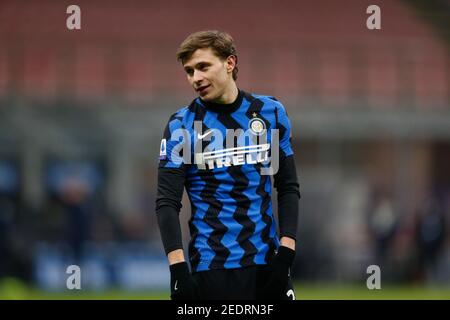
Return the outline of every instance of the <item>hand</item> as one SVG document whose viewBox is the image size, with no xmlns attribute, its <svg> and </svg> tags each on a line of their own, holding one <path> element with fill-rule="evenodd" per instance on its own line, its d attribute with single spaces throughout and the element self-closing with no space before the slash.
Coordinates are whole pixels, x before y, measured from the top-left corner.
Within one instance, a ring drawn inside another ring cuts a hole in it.
<svg viewBox="0 0 450 320">
<path fill-rule="evenodd" d="M 171 281 L 171 300 L 191 300 L 199 298 L 199 290 L 198 285 L 193 278 L 189 271 L 188 266 L 186 262 L 183 262 L 170 265 Z"/>
<path fill-rule="evenodd" d="M 284 246 L 280 246 L 276 255 L 273 259 L 269 266 L 268 279 L 265 286 L 263 288 L 261 293 L 263 299 L 281 299 L 285 293 L 284 291 L 286 290 L 290 276 L 290 267 L 292 266 L 295 256 L 295 250 L 293 250 Z"/>
</svg>

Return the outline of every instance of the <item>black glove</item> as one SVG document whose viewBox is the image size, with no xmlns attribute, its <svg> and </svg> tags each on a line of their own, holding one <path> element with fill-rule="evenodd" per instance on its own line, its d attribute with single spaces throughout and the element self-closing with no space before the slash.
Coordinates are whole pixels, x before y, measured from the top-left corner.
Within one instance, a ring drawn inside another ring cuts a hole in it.
<svg viewBox="0 0 450 320">
<path fill-rule="evenodd" d="M 198 286 L 189 271 L 188 267 L 187 262 L 175 263 L 177 264 L 170 265 L 171 281 L 171 300 L 190 300 L 199 299 L 199 291 Z"/>
<path fill-rule="evenodd" d="M 268 270 L 268 278 L 266 283 L 261 292 L 261 299 L 274 299 L 279 300 L 285 295 L 289 280 L 290 276 L 290 269 L 293 263 L 295 256 L 295 252 L 296 251 L 284 246 L 280 246 L 277 253 L 269 265 Z"/>
</svg>

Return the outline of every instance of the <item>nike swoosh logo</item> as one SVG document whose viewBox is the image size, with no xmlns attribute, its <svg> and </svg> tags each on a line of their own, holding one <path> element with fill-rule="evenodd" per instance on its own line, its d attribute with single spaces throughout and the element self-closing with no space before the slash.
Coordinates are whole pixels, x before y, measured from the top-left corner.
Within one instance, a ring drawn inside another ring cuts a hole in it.
<svg viewBox="0 0 450 320">
<path fill-rule="evenodd" d="M 177 288 L 177 284 L 178 280 L 177 279 L 174 285 L 174 289 L 176 292 Z"/>
<path fill-rule="evenodd" d="M 289 296 L 290 300 L 296 300 L 295 294 L 293 290 L 291 289 L 289 290 L 288 290 L 286 294 L 288 298 Z"/>
<path fill-rule="evenodd" d="M 212 129 L 209 130 L 207 130 L 202 136 L 199 132 L 198 135 L 198 139 L 202 139 L 208 135 L 212 133 Z"/>
</svg>

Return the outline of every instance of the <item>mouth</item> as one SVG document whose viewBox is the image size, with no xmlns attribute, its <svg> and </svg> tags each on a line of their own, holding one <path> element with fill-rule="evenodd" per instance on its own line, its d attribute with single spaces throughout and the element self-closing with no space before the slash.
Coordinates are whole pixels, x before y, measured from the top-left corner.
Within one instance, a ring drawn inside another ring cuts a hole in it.
<svg viewBox="0 0 450 320">
<path fill-rule="evenodd" d="M 205 94 L 206 93 L 206 89 L 210 87 L 210 85 L 207 85 L 203 86 L 196 88 L 196 91 L 201 95 Z"/>
</svg>

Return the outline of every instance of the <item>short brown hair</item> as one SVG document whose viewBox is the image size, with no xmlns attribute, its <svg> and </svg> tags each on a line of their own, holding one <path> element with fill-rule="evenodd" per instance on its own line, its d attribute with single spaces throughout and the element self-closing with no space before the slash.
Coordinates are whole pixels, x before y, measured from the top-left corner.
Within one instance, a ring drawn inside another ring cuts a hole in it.
<svg viewBox="0 0 450 320">
<path fill-rule="evenodd" d="M 197 49 L 210 48 L 214 51 L 217 56 L 223 60 L 227 59 L 230 55 L 234 55 L 236 58 L 236 65 L 232 73 L 233 79 L 236 80 L 238 71 L 237 64 L 237 54 L 233 38 L 228 33 L 215 30 L 209 30 L 207 31 L 201 31 L 191 34 L 183 41 L 178 50 L 176 56 L 177 56 L 177 60 L 183 63 L 190 58 Z"/>
</svg>

